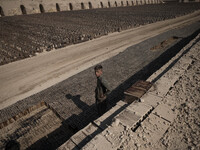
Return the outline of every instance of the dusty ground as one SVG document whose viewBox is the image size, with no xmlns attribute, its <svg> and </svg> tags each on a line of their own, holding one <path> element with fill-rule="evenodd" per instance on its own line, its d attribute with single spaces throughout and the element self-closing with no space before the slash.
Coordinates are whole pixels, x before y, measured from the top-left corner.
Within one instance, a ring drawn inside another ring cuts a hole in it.
<svg viewBox="0 0 200 150">
<path fill-rule="evenodd" d="M 155 146 L 155 149 L 169 149 L 192 150 L 199 150 L 200 148 L 200 109 L 199 111 L 200 105 L 199 101 L 200 99 L 200 40 L 199 38 L 196 44 L 196 45 L 192 47 L 192 48 L 188 53 L 189 57 L 193 59 L 193 63 L 187 71 L 176 84 L 174 88 L 167 95 L 164 100 L 167 104 L 169 104 L 175 108 L 178 109 L 178 113 L 177 117 L 162 139 L 160 140 L 159 144 Z M 200 34 L 199 37 L 200 39 Z"/>
<path fill-rule="evenodd" d="M 200 15 L 198 10 L 197 12 L 178 18 L 159 22 L 135 28 L 118 33 L 114 33 L 107 36 L 90 41 L 74 45 L 69 46 L 65 48 L 59 49 L 59 51 L 53 51 L 34 57 L 20 61 L 1 66 L 0 67 L 0 81 L 1 85 L 0 94 L 0 109 L 4 108 L 18 101 L 34 94 L 49 87 L 70 77 L 71 76 L 80 72 L 87 68 L 114 56 L 123 51 L 128 47 L 143 41 L 149 38 L 172 29 L 180 28 L 187 25 L 192 23 L 198 21 Z M 195 31 L 197 27 L 192 27 L 191 33 Z M 180 35 L 181 38 L 186 35 Z M 142 53 L 140 49 L 139 52 Z M 154 53 L 159 53 L 159 51 Z"/>
</svg>

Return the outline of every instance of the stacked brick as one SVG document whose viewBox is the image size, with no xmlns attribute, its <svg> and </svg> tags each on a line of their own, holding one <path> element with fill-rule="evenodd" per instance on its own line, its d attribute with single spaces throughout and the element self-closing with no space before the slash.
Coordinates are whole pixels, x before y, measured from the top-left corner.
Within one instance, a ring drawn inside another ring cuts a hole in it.
<svg viewBox="0 0 200 150">
<path fill-rule="evenodd" d="M 42 52 L 60 48 L 64 47 L 68 45 L 74 44 L 90 40 L 106 35 L 113 32 L 124 30 L 146 24 L 177 17 L 183 15 L 190 13 L 200 8 L 200 3 L 191 3 L 189 4 L 169 4 L 145 5 L 130 7 L 107 8 L 103 9 L 96 9 L 76 11 L 61 12 L 30 15 L 19 16 L 5 17 L 0 18 L 1 33 L 0 36 L 0 65 L 6 64 L 15 61 L 30 57 Z"/>
</svg>

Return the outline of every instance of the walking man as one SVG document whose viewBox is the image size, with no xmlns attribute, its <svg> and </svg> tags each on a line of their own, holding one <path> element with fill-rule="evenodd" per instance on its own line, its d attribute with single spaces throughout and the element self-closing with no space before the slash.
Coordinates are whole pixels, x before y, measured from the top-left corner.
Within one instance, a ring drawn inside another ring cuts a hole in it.
<svg viewBox="0 0 200 150">
<path fill-rule="evenodd" d="M 110 91 L 110 88 L 107 81 L 103 78 L 103 67 L 101 65 L 97 65 L 94 69 L 95 70 L 95 74 L 97 78 L 97 86 L 95 90 L 95 94 L 96 102 L 97 110 L 100 117 L 104 112 L 105 114 L 107 107 L 107 97 Z"/>
</svg>

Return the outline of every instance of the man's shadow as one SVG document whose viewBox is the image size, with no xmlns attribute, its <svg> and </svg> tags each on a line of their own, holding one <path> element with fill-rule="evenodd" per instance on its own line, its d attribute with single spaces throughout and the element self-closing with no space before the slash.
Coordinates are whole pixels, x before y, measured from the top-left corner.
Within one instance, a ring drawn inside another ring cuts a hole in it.
<svg viewBox="0 0 200 150">
<path fill-rule="evenodd" d="M 76 132 L 81 129 L 85 126 L 90 122 L 97 118 L 98 116 L 96 108 L 96 105 L 94 104 L 93 103 L 90 107 L 88 104 L 81 100 L 81 96 L 80 95 L 76 95 L 74 96 L 70 94 L 66 94 L 65 96 L 67 100 L 72 100 L 75 105 L 80 109 L 83 111 L 77 115 L 78 114 L 74 114 L 69 118 L 65 121 L 69 126 L 71 130 L 74 130 L 72 131 Z"/>
<path fill-rule="evenodd" d="M 82 97 L 79 95 L 72 96 L 71 94 L 66 94 L 65 96 L 68 100 L 72 100 L 75 105 L 80 109 L 83 111 L 89 108 L 89 105 L 81 100 L 80 98 Z"/>
</svg>

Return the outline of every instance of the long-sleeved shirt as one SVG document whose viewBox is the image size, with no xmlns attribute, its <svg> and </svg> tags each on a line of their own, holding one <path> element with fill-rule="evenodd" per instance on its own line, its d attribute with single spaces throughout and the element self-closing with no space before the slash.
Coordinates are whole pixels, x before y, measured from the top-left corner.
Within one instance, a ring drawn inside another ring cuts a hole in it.
<svg viewBox="0 0 200 150">
<path fill-rule="evenodd" d="M 107 95 L 111 90 L 111 89 L 107 81 L 105 81 L 107 80 L 102 77 L 104 76 L 99 76 L 101 77 L 97 77 L 97 86 L 95 92 L 95 94 L 96 100 L 101 102 L 106 99 Z"/>
</svg>

